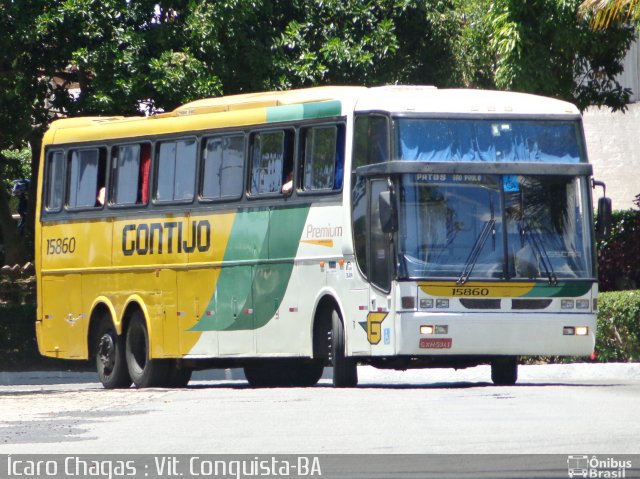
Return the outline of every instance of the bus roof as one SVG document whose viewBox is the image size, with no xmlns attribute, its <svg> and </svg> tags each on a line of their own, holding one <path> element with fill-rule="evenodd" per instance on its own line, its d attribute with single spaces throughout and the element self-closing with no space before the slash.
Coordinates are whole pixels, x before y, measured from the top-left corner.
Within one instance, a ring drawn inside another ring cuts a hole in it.
<svg viewBox="0 0 640 479">
<path fill-rule="evenodd" d="M 327 86 L 285 91 L 240 94 L 199 100 L 187 103 L 170 112 L 146 117 L 81 117 L 58 120 L 52 123 L 45 137 L 45 144 L 90 141 L 102 139 L 129 138 L 182 131 L 195 131 L 208 129 L 269 123 L 298 119 L 338 116 L 350 111 L 364 112 L 373 111 L 410 114 L 415 113 L 490 114 L 579 115 L 578 109 L 570 103 L 550 98 L 520 93 L 484 90 L 456 89 L 438 89 L 432 86 L 406 86 L 394 85 L 378 87 L 338 86 Z M 313 104 L 323 105 L 319 111 Z"/>
<path fill-rule="evenodd" d="M 488 90 L 468 89 L 437 89 L 433 87 L 417 86 L 407 86 L 397 85 L 370 88 L 359 97 L 356 107 L 356 111 L 380 111 L 402 113 L 445 113 L 464 114 L 565 115 L 580 115 L 579 110 L 571 103 L 551 98 L 523 93 Z"/>
</svg>

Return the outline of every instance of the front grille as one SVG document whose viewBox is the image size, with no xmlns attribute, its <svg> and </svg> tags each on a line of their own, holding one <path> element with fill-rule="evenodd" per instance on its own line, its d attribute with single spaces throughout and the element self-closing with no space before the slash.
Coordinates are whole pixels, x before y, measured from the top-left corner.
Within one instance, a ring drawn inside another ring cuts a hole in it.
<svg viewBox="0 0 640 479">
<path fill-rule="evenodd" d="M 538 310 L 547 308 L 553 301 L 550 299 L 512 299 L 512 310 Z"/>
<path fill-rule="evenodd" d="M 466 299 L 460 299 L 460 303 L 467 309 L 500 309 L 501 305 L 501 299 Z"/>
</svg>

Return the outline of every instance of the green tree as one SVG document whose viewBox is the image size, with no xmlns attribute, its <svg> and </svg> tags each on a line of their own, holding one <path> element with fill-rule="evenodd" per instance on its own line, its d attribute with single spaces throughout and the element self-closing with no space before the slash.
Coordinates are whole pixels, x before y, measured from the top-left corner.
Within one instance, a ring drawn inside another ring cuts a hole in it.
<svg viewBox="0 0 640 479">
<path fill-rule="evenodd" d="M 499 89 L 522 91 L 560 98 L 574 103 L 582 110 L 591 105 L 607 106 L 614 110 L 624 109 L 631 91 L 622 87 L 615 77 L 622 72 L 622 61 L 634 36 L 633 28 L 622 25 L 615 26 L 605 32 L 592 30 L 587 19 L 577 16 L 579 0 L 533 0 L 525 2 L 517 0 L 496 0 L 491 2 L 480 2 L 476 8 L 463 1 L 474 22 L 466 26 L 474 31 L 466 33 L 466 38 L 471 38 L 469 49 L 475 57 L 469 70 L 482 73 L 479 78 L 486 83 L 488 67 L 493 66 L 492 82 Z M 486 45 L 487 53 L 477 52 Z M 475 79 L 471 74 L 467 78 Z"/>
<path fill-rule="evenodd" d="M 357 84 L 372 85 L 388 83 L 425 83 L 445 86 L 455 84 L 458 79 L 456 63 L 454 57 L 454 47 L 459 31 L 459 23 L 451 1 L 428 2 L 413 0 L 364 1 L 356 0 L 302 0 L 293 3 L 289 19 L 275 44 L 279 74 L 278 85 L 287 88 L 323 84 Z"/>
<path fill-rule="evenodd" d="M 594 29 L 606 29 L 612 25 L 631 20 L 632 22 L 637 24 L 640 19 L 640 0 L 584 0 L 580 6 L 580 13 L 583 17 L 591 20 L 591 24 Z"/>
<path fill-rule="evenodd" d="M 568 99 L 583 108 L 592 103 L 622 108 L 628 94 L 613 79 L 620 70 L 620 59 L 633 34 L 630 29 L 619 25 L 605 32 L 589 31 L 587 21 L 576 16 L 578 0 L 439 0 L 431 3 L 423 0 L 205 0 L 0 0 L 0 47 L 5 54 L 0 59 L 0 150 L 31 147 L 31 171 L 37 172 L 42 134 L 54 118 L 81 115 L 129 115 L 169 110 L 188 100 L 215 95 L 325 84 L 355 84 L 414 83 L 453 86 L 490 87 L 533 92 Z M 9 262 L 21 262 L 31 255 L 24 242 L 11 236 L 16 224 L 10 217 L 6 191 L 0 189 L 0 227 L 5 234 L 5 248 Z"/>
</svg>

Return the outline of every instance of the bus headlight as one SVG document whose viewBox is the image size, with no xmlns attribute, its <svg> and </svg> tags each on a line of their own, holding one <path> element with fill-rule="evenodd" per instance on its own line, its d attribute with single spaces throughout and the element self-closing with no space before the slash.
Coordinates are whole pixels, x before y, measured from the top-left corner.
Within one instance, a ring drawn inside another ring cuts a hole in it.
<svg viewBox="0 0 640 479">
<path fill-rule="evenodd" d="M 420 299 L 420 308 L 423 309 L 428 309 L 433 308 L 434 303 L 433 300 L 434 299 Z"/>
<path fill-rule="evenodd" d="M 440 309 L 444 309 L 449 308 L 449 300 L 447 299 L 437 299 L 436 302 L 436 308 Z"/>
<path fill-rule="evenodd" d="M 589 309 L 589 305 L 590 301 L 587 299 L 579 299 L 577 300 L 576 301 L 576 308 L 579 309 L 585 310 Z"/>
<path fill-rule="evenodd" d="M 587 336 L 589 332 L 589 328 L 586 326 L 579 326 L 575 327 L 575 335 L 578 336 Z"/>
<path fill-rule="evenodd" d="M 420 334 L 427 335 L 433 334 L 434 332 L 434 327 L 431 325 L 421 325 L 420 328 Z"/>
<path fill-rule="evenodd" d="M 436 325 L 435 328 L 435 334 L 448 334 L 448 325 Z"/>
<path fill-rule="evenodd" d="M 574 307 L 574 300 L 570 299 L 562 299 L 561 302 L 561 309 L 573 309 Z"/>
<path fill-rule="evenodd" d="M 587 326 L 566 326 L 564 327 L 563 328 L 563 335 L 588 336 L 589 332 L 589 327 Z"/>
</svg>

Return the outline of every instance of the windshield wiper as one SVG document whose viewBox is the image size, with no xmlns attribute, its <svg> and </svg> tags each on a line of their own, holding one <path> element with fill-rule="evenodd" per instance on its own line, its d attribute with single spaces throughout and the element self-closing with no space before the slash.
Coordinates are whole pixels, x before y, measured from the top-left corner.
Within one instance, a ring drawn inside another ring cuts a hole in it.
<svg viewBox="0 0 640 479">
<path fill-rule="evenodd" d="M 491 219 L 485 222 L 482 230 L 476 240 L 466 262 L 462 272 L 459 278 L 456 282 L 457 286 L 466 283 L 476 264 L 480 255 L 482 249 L 490 234 L 495 233 L 495 229 L 496 219 Z"/>
<path fill-rule="evenodd" d="M 546 274 L 549 281 L 549 284 L 554 286 L 558 284 L 557 278 L 543 242 L 541 242 L 538 234 L 533 232 L 531 228 L 527 222 L 523 220 L 522 234 L 525 235 L 539 257 Z"/>
</svg>

